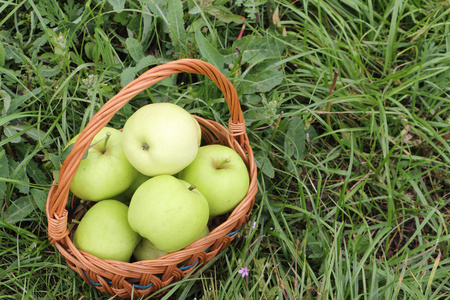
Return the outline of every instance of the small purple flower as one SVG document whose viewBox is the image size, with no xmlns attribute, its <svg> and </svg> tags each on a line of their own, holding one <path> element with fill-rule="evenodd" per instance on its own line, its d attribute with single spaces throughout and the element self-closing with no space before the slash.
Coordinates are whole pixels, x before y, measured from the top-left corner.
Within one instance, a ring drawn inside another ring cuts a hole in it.
<svg viewBox="0 0 450 300">
<path fill-rule="evenodd" d="M 253 224 L 252 229 L 255 229 L 257 227 L 257 223 L 256 220 Z"/>
<path fill-rule="evenodd" d="M 247 275 L 248 277 L 248 271 L 247 267 L 243 267 L 237 272 L 241 274 L 242 274 L 242 278 L 246 277 Z"/>
</svg>

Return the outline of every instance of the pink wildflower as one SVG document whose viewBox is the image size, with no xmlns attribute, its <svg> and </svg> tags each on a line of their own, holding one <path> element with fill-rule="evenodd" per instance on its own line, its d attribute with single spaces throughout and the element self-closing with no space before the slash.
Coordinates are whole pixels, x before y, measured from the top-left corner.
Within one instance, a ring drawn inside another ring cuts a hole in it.
<svg viewBox="0 0 450 300">
<path fill-rule="evenodd" d="M 248 277 L 248 271 L 247 267 L 243 267 L 237 272 L 241 274 L 242 274 L 242 278 L 246 277 L 247 275 Z"/>
</svg>

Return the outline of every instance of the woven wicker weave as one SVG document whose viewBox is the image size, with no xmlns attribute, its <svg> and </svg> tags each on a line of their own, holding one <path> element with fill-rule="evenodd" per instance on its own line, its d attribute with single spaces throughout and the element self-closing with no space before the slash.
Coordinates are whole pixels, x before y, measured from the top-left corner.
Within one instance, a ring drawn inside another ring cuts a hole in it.
<svg viewBox="0 0 450 300">
<path fill-rule="evenodd" d="M 180 280 L 212 259 L 232 241 L 236 234 L 247 221 L 254 203 L 257 188 L 256 177 L 257 169 L 246 131 L 243 115 L 235 88 L 222 73 L 209 63 L 194 59 L 182 59 L 152 68 L 126 86 L 106 103 L 93 117 L 81 133 L 61 168 L 58 182 L 54 183 L 48 195 L 46 208 L 49 228 L 48 230 L 50 242 L 55 245 L 70 267 L 78 273 L 86 281 L 101 291 L 124 298 L 145 296 L 154 293 L 171 284 Z M 203 74 L 214 82 L 222 92 L 230 110 L 231 117 L 227 128 L 216 122 L 196 116 L 202 130 L 202 135 L 207 144 L 218 143 L 231 147 L 242 157 L 248 168 L 250 179 L 250 185 L 246 196 L 242 201 L 229 215 L 216 219 L 209 235 L 195 242 L 183 249 L 166 255 L 158 259 L 130 263 L 110 260 L 103 260 L 77 249 L 72 242 L 71 238 L 74 228 L 73 219 L 81 219 L 85 212 L 83 206 L 73 197 L 68 205 L 70 183 L 82 158 L 94 137 L 129 100 L 155 83 L 180 72 Z"/>
</svg>

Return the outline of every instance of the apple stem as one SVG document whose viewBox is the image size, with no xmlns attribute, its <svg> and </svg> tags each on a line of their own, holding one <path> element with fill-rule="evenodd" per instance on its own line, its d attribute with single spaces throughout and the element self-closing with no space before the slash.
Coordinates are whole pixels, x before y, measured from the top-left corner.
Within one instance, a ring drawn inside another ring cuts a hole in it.
<svg viewBox="0 0 450 300">
<path fill-rule="evenodd" d="M 218 167 L 218 169 L 221 169 L 224 165 L 225 164 L 230 162 L 230 159 L 228 158 L 222 162 Z"/>
<path fill-rule="evenodd" d="M 106 132 L 106 135 L 104 144 L 103 153 L 106 151 L 106 146 L 109 139 L 111 135 L 111 134 L 110 132 Z"/>
<path fill-rule="evenodd" d="M 87 157 L 88 153 L 89 150 L 95 146 L 99 144 L 103 141 L 105 141 L 104 146 L 102 153 L 103 155 L 106 151 L 106 145 L 108 140 L 111 135 L 111 133 L 109 132 L 107 132 L 105 137 L 92 144 L 88 147 L 88 151 L 87 151 L 82 159 L 85 159 Z M 74 146 L 72 145 L 71 145 L 72 147 Z"/>
<path fill-rule="evenodd" d="M 191 191 L 195 189 L 196 189 L 196 185 L 194 184 L 192 184 L 188 189 Z"/>
</svg>

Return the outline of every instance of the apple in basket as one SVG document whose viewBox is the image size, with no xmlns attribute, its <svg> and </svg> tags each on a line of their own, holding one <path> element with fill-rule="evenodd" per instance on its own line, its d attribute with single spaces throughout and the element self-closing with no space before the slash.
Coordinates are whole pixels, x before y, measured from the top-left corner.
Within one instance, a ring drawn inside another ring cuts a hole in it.
<svg viewBox="0 0 450 300">
<path fill-rule="evenodd" d="M 247 168 L 243 160 L 232 148 L 221 145 L 207 145 L 199 148 L 197 155 L 192 163 L 178 174 L 178 178 L 191 183 L 195 184 L 197 188 L 208 201 L 210 212 L 210 217 L 214 217 L 231 211 L 240 203 L 247 193 L 249 186 L 249 176 Z"/>
<path fill-rule="evenodd" d="M 132 183 L 130 187 L 122 193 L 114 197 L 115 200 L 118 200 L 128 205 L 134 193 L 139 186 L 150 178 L 150 177 L 138 172 L 138 174 L 134 181 Z"/>
<path fill-rule="evenodd" d="M 95 204 L 89 209 L 81 220 L 74 234 L 73 242 L 77 249 L 87 252 L 101 259 L 115 260 L 127 262 L 129 261 L 134 250 L 141 238 L 128 224 L 128 207 L 124 204 L 116 200 L 103 200 Z"/>
<path fill-rule="evenodd" d="M 75 196 L 85 200 L 96 201 L 113 198 L 128 189 L 138 176 L 138 171 L 130 164 L 123 151 L 122 144 L 122 132 L 116 129 L 108 127 L 103 127 L 95 136 L 92 141 L 86 157 L 82 159 L 70 185 L 70 189 Z M 75 142 L 79 135 L 77 135 L 68 143 L 68 147 Z"/>
<path fill-rule="evenodd" d="M 131 227 L 143 237 L 147 239 L 157 248 L 165 252 L 171 252 L 176 251 L 185 247 L 197 239 L 206 226 L 209 219 L 209 210 L 208 203 L 202 194 L 188 183 L 178 179 L 171 175 L 159 175 L 151 178 L 139 186 L 133 195 L 129 206 L 128 217 L 128 221 Z"/>
<path fill-rule="evenodd" d="M 133 254 L 134 258 L 139 261 L 146 260 L 156 259 L 168 253 L 155 247 L 148 239 L 142 238 L 141 240 L 136 247 Z M 203 238 L 209 234 L 209 228 L 206 226 L 205 228 L 197 239 Z"/>
<path fill-rule="evenodd" d="M 196 119 L 192 116 L 195 122 L 197 128 L 198 140 L 198 145 L 200 148 L 202 138 L 201 127 Z"/>
<path fill-rule="evenodd" d="M 123 148 L 126 156 L 132 165 L 139 171 L 147 176 L 166 175 L 171 175 L 176 174 L 192 162 L 196 155 L 199 147 L 199 127 L 197 122 L 191 114 L 181 107 L 175 104 L 169 103 L 153 103 L 144 106 L 135 111 L 127 120 L 123 129 Z"/>
</svg>

